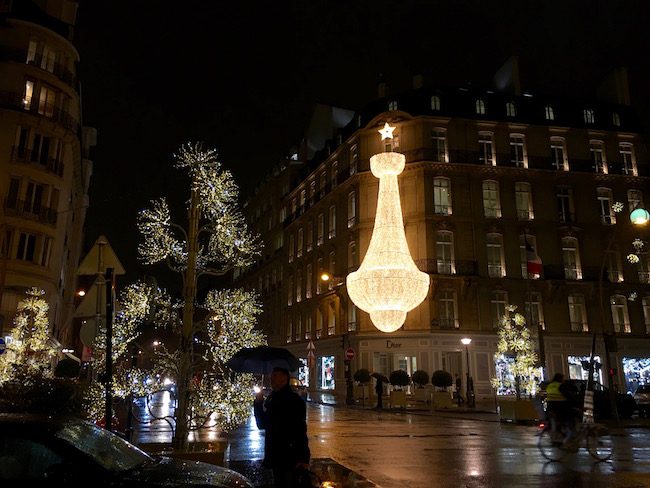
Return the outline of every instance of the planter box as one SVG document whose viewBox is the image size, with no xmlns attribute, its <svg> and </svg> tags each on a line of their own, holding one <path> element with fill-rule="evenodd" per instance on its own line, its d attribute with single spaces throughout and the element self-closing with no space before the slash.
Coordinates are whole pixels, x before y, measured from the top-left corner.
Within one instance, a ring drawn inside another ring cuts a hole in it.
<svg viewBox="0 0 650 488">
<path fill-rule="evenodd" d="M 500 418 L 501 421 L 522 422 L 532 422 L 538 420 L 542 417 L 536 407 L 536 402 L 529 399 L 515 399 L 499 398 L 498 402 Z"/>
<path fill-rule="evenodd" d="M 431 398 L 431 390 L 427 388 L 416 388 L 414 391 L 414 397 L 415 401 L 419 401 L 427 403 L 429 403 Z"/>
<path fill-rule="evenodd" d="M 399 407 L 406 408 L 406 391 L 402 390 L 392 390 L 389 397 L 390 407 L 393 408 Z"/>
<path fill-rule="evenodd" d="M 433 391 L 432 394 L 432 407 L 438 409 L 449 409 L 453 408 L 457 406 L 454 402 L 450 392 L 446 391 Z"/>
<path fill-rule="evenodd" d="M 366 401 L 370 399 L 370 389 L 368 385 L 355 385 L 354 388 L 354 398 L 358 400 L 366 400 Z"/>
</svg>

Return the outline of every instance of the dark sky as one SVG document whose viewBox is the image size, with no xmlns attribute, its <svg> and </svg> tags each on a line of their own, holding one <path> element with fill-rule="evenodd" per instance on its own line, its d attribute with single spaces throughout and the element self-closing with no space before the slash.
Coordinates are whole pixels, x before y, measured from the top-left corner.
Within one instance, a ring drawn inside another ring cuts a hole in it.
<svg viewBox="0 0 650 488">
<path fill-rule="evenodd" d="M 77 45 L 80 52 L 84 123 L 98 129 L 87 221 L 87 247 L 101 234 L 106 235 L 131 276 L 149 271 L 137 264 L 136 216 L 139 209 L 158 196 L 178 194 L 180 172 L 171 168 L 172 154 L 186 140 L 202 140 L 218 149 L 224 166 L 232 170 L 244 193 L 250 191 L 261 178 L 301 137 L 312 104 L 317 101 L 355 109 L 375 97 L 380 72 L 394 92 L 408 89 L 413 74 L 422 73 L 428 83 L 455 85 L 468 83 L 488 87 L 494 73 L 510 55 L 519 55 L 523 89 L 540 93 L 592 96 L 598 80 L 614 67 L 624 65 L 630 69 L 633 102 L 648 107 L 650 34 L 648 0 L 530 0 L 518 1 L 420 0 L 260 1 L 176 0 L 82 0 L 79 11 Z"/>
</svg>

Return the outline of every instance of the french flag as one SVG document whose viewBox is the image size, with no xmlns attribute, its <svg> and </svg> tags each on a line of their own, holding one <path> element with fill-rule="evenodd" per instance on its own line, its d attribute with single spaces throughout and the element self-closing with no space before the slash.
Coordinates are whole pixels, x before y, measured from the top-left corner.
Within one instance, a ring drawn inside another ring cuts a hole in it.
<svg viewBox="0 0 650 488">
<path fill-rule="evenodd" d="M 540 258 L 537 254 L 526 238 L 525 242 L 526 246 L 527 268 L 528 275 L 541 275 L 542 271 L 542 262 Z"/>
</svg>

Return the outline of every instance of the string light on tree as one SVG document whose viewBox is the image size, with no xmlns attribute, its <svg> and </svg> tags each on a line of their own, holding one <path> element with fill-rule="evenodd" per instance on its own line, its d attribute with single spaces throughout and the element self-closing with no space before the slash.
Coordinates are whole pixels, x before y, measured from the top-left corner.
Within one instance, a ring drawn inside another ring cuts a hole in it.
<svg viewBox="0 0 650 488">
<path fill-rule="evenodd" d="M 380 179 L 375 224 L 368 250 L 359 269 L 347 276 L 347 288 L 350 298 L 356 306 L 369 313 L 372 322 L 380 331 L 389 333 L 399 329 L 405 322 L 407 313 L 421 303 L 428 293 L 430 279 L 428 275 L 418 270 L 410 254 L 404 230 L 397 177 L 405 167 L 405 156 L 395 152 L 384 152 L 372 156 L 370 160 L 371 170 L 374 176 Z M 383 140 L 392 139 L 395 128 L 386 123 L 379 132 Z"/>
</svg>

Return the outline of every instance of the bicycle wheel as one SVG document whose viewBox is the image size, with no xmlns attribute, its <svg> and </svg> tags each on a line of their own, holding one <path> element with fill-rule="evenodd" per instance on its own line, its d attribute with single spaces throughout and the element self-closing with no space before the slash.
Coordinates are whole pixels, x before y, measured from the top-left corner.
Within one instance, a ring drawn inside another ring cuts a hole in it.
<svg viewBox="0 0 650 488">
<path fill-rule="evenodd" d="M 554 432 L 549 425 L 538 433 L 538 447 L 543 457 L 550 461 L 559 461 L 563 459 L 567 452 L 562 446 L 561 434 Z"/>
<path fill-rule="evenodd" d="M 595 425 L 589 428 L 586 438 L 587 449 L 591 456 L 599 461 L 606 461 L 612 456 L 613 446 L 613 441 L 608 429 L 603 426 Z"/>
</svg>

